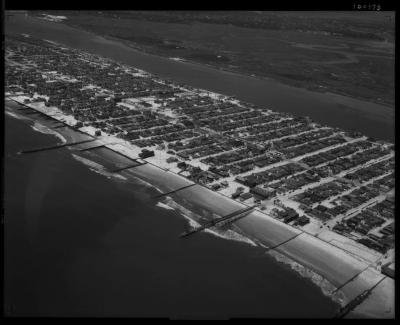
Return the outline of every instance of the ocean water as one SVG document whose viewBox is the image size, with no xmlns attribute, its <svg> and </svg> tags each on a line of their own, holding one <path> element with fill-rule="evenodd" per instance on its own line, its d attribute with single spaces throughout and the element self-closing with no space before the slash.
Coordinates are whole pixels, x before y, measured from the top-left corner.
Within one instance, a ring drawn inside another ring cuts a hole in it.
<svg viewBox="0 0 400 325">
<path fill-rule="evenodd" d="M 172 184 L 151 184 L 151 177 L 142 179 L 137 178 L 151 172 L 148 166 L 139 167 L 120 174 L 109 173 L 113 164 L 108 155 L 97 156 L 96 150 L 84 154 L 63 149 L 28 155 L 15 155 L 18 150 L 64 142 L 64 137 L 40 124 L 15 119 L 6 116 L 5 187 L 5 308 L 7 313 L 15 315 L 92 316 L 221 317 L 328 317 L 333 315 L 339 305 L 326 295 L 330 288 L 325 280 L 283 256 L 268 255 L 250 239 L 232 231 L 207 231 L 187 240 L 178 239 L 180 233 L 196 225 L 198 220 L 210 212 L 200 206 L 183 207 L 174 196 L 157 200 L 153 197 L 160 192 L 157 188 L 165 189 L 179 187 L 180 180 Z M 392 112 L 387 107 L 329 94 L 318 94 L 280 85 L 270 80 L 266 81 L 157 57 L 137 52 L 117 43 L 57 24 L 14 16 L 6 25 L 6 32 L 26 32 L 111 58 L 190 85 L 232 95 L 265 107 L 310 116 L 320 122 L 345 128 L 354 128 L 368 135 L 384 139 L 394 139 Z M 199 189 L 191 188 L 185 195 L 199 194 Z"/>
<path fill-rule="evenodd" d="M 115 177 L 94 157 L 81 155 L 66 148 L 31 154 L 16 154 L 19 150 L 60 143 L 61 139 L 47 131 L 43 126 L 6 115 L 5 168 L 4 200 L 5 204 L 5 288 L 4 301 L 7 314 L 22 316 L 88 316 L 200 318 L 254 317 L 331 317 L 339 305 L 324 294 L 321 288 L 312 280 L 285 262 L 279 262 L 251 241 L 233 232 L 207 232 L 185 239 L 179 238 L 179 234 L 195 224 L 195 215 L 202 216 L 202 209 L 185 210 L 170 198 L 153 199 L 160 192 L 145 181 L 125 175 Z"/>
</svg>

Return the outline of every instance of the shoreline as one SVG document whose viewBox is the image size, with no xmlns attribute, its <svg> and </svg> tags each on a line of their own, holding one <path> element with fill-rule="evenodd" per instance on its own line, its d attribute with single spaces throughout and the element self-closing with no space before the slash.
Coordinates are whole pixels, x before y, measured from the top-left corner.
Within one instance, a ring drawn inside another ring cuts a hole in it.
<svg viewBox="0 0 400 325">
<path fill-rule="evenodd" d="M 262 86 L 269 86 L 267 85 L 259 85 L 260 82 L 268 82 L 274 91 L 269 98 L 268 107 L 272 107 L 276 111 L 284 113 L 291 113 L 300 116 L 311 116 L 314 120 L 319 121 L 322 125 L 328 123 L 326 116 L 332 115 L 334 120 L 333 125 L 349 131 L 356 129 L 374 138 L 392 142 L 394 141 L 394 131 L 393 118 L 387 116 L 383 113 L 387 110 L 394 110 L 388 106 L 358 99 L 354 97 L 344 96 L 340 94 L 315 92 L 307 89 L 288 85 L 267 77 L 255 77 L 240 73 L 230 71 L 226 71 L 210 66 L 204 64 L 188 62 L 183 62 L 191 66 L 191 70 L 198 70 L 203 75 L 220 73 L 240 80 L 233 80 L 236 82 L 244 82 L 243 77 L 254 82 L 253 89 L 257 89 Z M 184 67 L 180 63 L 167 57 L 157 55 L 141 51 L 131 46 L 126 45 L 124 41 L 107 37 L 107 38 L 88 31 L 83 30 L 64 23 L 56 23 L 29 16 L 30 24 L 39 24 L 39 27 L 48 26 L 52 29 L 58 30 L 64 33 L 68 29 L 74 33 L 85 33 L 86 37 L 90 38 L 90 42 L 97 46 L 101 46 L 104 43 L 110 43 L 105 47 L 115 46 L 120 47 L 123 52 L 130 51 L 134 54 L 140 56 L 138 61 L 142 60 L 142 56 L 147 56 L 152 60 L 167 61 L 178 65 L 175 67 Z M 360 129 L 354 123 L 346 122 L 344 126 L 334 119 L 334 109 L 343 109 L 348 121 L 353 121 L 360 112 L 366 113 L 366 118 L 362 121 Z M 293 90 L 290 102 L 299 102 L 303 104 L 299 106 L 294 111 L 288 110 L 285 102 L 281 102 L 274 94 L 278 91 L 286 92 Z M 258 102 L 266 99 L 259 97 L 254 101 L 250 100 L 248 91 L 232 96 L 238 96 L 243 103 L 250 102 L 261 106 L 265 105 Z M 105 57 L 104 54 L 85 48 L 78 47 L 84 51 Z M 156 72 L 150 74 L 156 77 L 163 75 L 163 70 L 157 67 Z M 369 131 L 373 125 L 379 126 L 379 130 L 388 130 L 386 131 Z M 230 94 L 224 90 L 211 88 L 215 89 L 209 91 Z M 133 65 L 131 63 L 111 58 L 125 65 Z M 57 44 L 67 44 L 69 41 L 61 41 L 56 37 Z M 207 86 L 200 86 L 196 84 L 191 88 L 198 88 L 207 89 Z M 183 84 L 192 84 L 183 77 L 178 77 L 179 80 L 184 78 Z M 316 107 L 323 106 L 326 108 L 326 114 Z M 161 78 L 169 80 L 172 80 L 171 76 L 169 75 Z M 313 103 L 317 103 L 315 107 Z M 147 68 L 141 67 L 146 70 Z"/>
<path fill-rule="evenodd" d="M 383 256 L 379 256 L 376 260 L 368 251 L 339 239 L 325 231 L 321 232 L 321 238 L 317 238 L 319 234 L 310 228 L 311 234 L 299 227 L 294 227 L 268 215 L 267 211 L 256 211 L 251 213 L 243 219 L 235 221 L 232 225 L 241 229 L 248 238 L 257 238 L 257 243 L 264 248 L 272 247 L 281 252 L 291 259 L 312 270 L 317 274 L 331 283 L 336 288 L 343 286 L 342 292 L 347 292 L 347 302 L 382 279 L 377 263 Z M 21 92 L 17 93 L 10 92 L 19 103 L 65 124 L 72 128 L 61 128 L 62 132 L 70 131 L 80 137 L 84 136 L 95 139 L 103 148 L 92 151 L 100 158 L 104 153 L 105 171 L 115 169 L 115 164 L 120 163 L 123 156 L 125 163 L 138 160 L 138 156 L 141 148 L 117 137 L 109 134 L 102 130 L 101 136 L 96 136 L 96 129 L 92 126 L 85 126 L 78 129 L 74 127 L 77 121 L 73 116 L 63 112 L 55 106 L 46 107 L 40 99 L 28 104 L 22 102 L 30 97 Z M 147 163 L 121 173 L 132 174 L 142 179 L 163 193 L 175 190 L 193 182 L 173 164 L 172 166 L 164 160 L 170 156 L 160 149 L 150 147 L 157 154 L 153 157 L 144 159 Z M 222 216 L 240 207 L 247 206 L 248 202 L 239 202 L 232 199 L 225 193 L 213 191 L 208 186 L 198 185 L 176 194 L 178 200 L 212 213 L 206 216 L 214 218 L 216 213 Z M 206 95 L 216 97 L 222 96 L 224 100 L 234 101 L 224 95 L 222 91 L 211 92 L 199 87 L 182 87 L 189 92 L 196 92 L 202 96 Z M 153 77 L 157 81 L 158 75 L 135 69 Z M 96 171 L 97 165 L 89 166 L 92 171 Z M 108 59 L 103 55 L 104 62 L 116 60 Z M 36 98 L 41 95 L 36 93 L 32 96 Z M 157 111 L 158 107 L 153 103 L 153 108 Z M 373 263 L 376 270 L 369 266 Z M 114 169 L 105 166 L 113 165 Z M 196 165 L 201 163 L 195 160 Z M 34 113 L 32 119 L 36 119 Z M 89 165 L 89 161 L 83 164 Z M 132 66 L 126 64 L 122 66 Z"/>
<path fill-rule="evenodd" d="M 179 178 L 180 182 L 184 180 L 186 184 L 186 182 L 193 183 L 180 175 L 178 175 L 172 172 L 165 171 L 165 170 L 156 165 L 149 163 L 152 168 L 150 168 L 150 174 L 152 174 L 153 180 L 156 179 L 160 180 L 160 174 L 167 174 L 171 176 L 172 176 L 172 178 L 170 177 L 175 183 Z M 228 200 L 230 206 L 236 206 L 240 205 L 241 206 L 246 205 L 235 201 L 228 197 L 220 193 L 211 191 L 211 190 L 203 186 L 202 188 L 206 191 L 208 192 L 208 196 L 213 197 L 213 198 L 218 200 L 219 202 L 218 198 L 224 198 L 227 202 Z M 262 214 L 264 219 L 267 220 L 269 219 L 269 222 L 276 226 L 277 224 L 284 228 L 297 231 L 299 230 L 293 227 L 282 223 L 260 211 L 256 211 Z M 331 255 L 335 257 L 336 256 L 335 252 L 337 253 L 338 252 L 338 248 L 334 246 L 330 245 L 325 247 L 326 248 L 321 250 L 325 253 L 330 252 Z M 310 264 L 305 268 L 309 267 L 313 272 L 329 282 L 332 282 L 332 276 L 330 280 L 329 281 L 329 276 L 325 277 L 319 273 L 314 270 L 319 268 L 315 267 L 317 266 L 311 264 Z M 289 256 L 289 259 L 293 260 L 297 263 L 301 265 L 308 264 L 303 262 L 303 264 L 297 262 L 302 261 L 301 257 L 295 256 L 290 251 L 288 255 L 284 254 L 285 256 Z M 321 240 L 316 239 L 316 241 L 313 245 L 312 240 L 310 244 L 310 239 L 306 239 L 302 240 L 304 241 L 309 245 L 310 245 L 312 250 L 315 250 L 317 245 L 316 243 L 321 243 Z M 133 169 L 134 173 L 132 174 L 138 175 L 136 176 L 140 177 L 140 169 L 138 173 L 137 168 Z M 350 256 L 349 255 L 349 259 L 348 264 L 353 264 L 354 262 L 354 258 Z M 150 176 L 150 179 L 145 177 L 146 176 L 141 176 L 145 178 L 145 181 L 152 185 L 151 178 Z M 342 260 L 341 262 L 339 258 L 335 263 L 342 262 L 344 266 L 346 263 Z M 206 197 L 206 204 L 210 204 L 209 198 Z M 365 283 L 364 282 L 360 284 L 360 287 L 365 287 Z M 247 219 L 248 221 L 248 216 L 242 220 L 241 219 L 242 223 Z M 154 169 L 158 168 L 158 173 L 154 173 Z M 144 165 L 145 166 L 143 167 L 148 169 L 149 166 Z M 355 291 L 359 292 L 359 288 L 358 290 L 357 287 Z M 213 206 L 212 208 L 214 209 L 217 207 Z M 220 196 L 216 195 L 214 194 L 220 194 Z M 343 277 L 343 282 L 345 279 L 345 277 Z M 185 191 L 186 194 L 189 191 Z M 31 107 L 31 108 L 36 110 L 36 109 Z M 251 238 L 250 236 L 250 240 L 252 240 Z M 214 213 L 218 213 L 218 210 L 217 212 Z M 157 189 L 157 184 L 156 187 Z M 211 206 L 213 205 L 212 203 Z"/>
<path fill-rule="evenodd" d="M 250 78 L 255 80 L 273 82 L 280 86 L 291 88 L 317 96 L 323 95 L 328 97 L 338 97 L 339 99 L 346 100 L 358 101 L 362 104 L 372 104 L 381 106 L 394 112 L 395 107 L 388 104 L 374 101 L 370 101 L 363 98 L 354 96 L 341 92 L 334 92 L 330 90 L 319 91 L 316 89 L 312 89 L 301 87 L 288 83 L 283 82 L 279 79 L 266 76 L 258 76 L 228 69 L 229 68 L 220 67 L 205 63 L 201 63 L 183 58 L 177 57 L 170 57 L 148 52 L 139 47 L 131 45 L 135 43 L 130 41 L 117 38 L 107 35 L 100 35 L 90 31 L 73 26 L 64 23 L 65 26 L 71 27 L 77 30 L 82 30 L 90 34 L 96 38 L 101 38 L 109 42 L 119 43 L 138 53 L 147 55 L 162 59 L 171 60 L 183 64 L 187 64 L 199 67 L 203 67 L 235 76 Z M 214 90 L 204 89 L 208 91 L 212 92 Z M 151 73 L 156 76 L 159 77 L 157 74 Z"/>
<path fill-rule="evenodd" d="M 138 166 L 130 173 L 136 173 L 136 171 L 142 171 L 140 176 L 143 176 L 143 172 L 151 167 L 158 169 L 165 172 L 159 179 L 155 179 L 150 176 L 149 181 L 158 182 L 161 187 L 166 186 L 165 191 L 173 191 L 181 187 L 194 183 L 181 174 L 178 168 L 171 166 L 164 161 L 166 157 L 157 157 L 164 152 L 156 149 L 158 148 L 152 148 L 157 154 L 156 156 L 147 158 L 144 160 L 148 164 L 147 168 Z M 374 263 L 381 257 L 374 252 L 367 249 L 359 244 L 357 245 L 347 238 L 328 230 L 324 230 L 324 232 L 319 234 L 319 241 L 327 243 L 341 251 L 343 251 L 352 256 L 357 260 L 369 263 Z M 111 135 L 102 135 L 98 141 L 102 141 L 106 148 L 130 159 L 137 160 L 140 149 L 126 141 Z M 70 121 L 71 125 L 75 125 L 75 119 L 71 116 L 67 116 L 56 107 L 46 107 L 42 105 L 31 104 L 31 106 L 21 103 L 20 104 L 31 108 L 37 110 L 43 114 L 51 113 L 55 119 L 60 118 L 64 121 Z M 250 207 L 249 203 L 240 202 L 232 199 L 229 193 L 224 193 L 224 191 L 213 191 L 208 187 L 198 183 L 195 187 L 200 187 L 224 199 L 234 203 L 238 207 Z M 76 131 L 95 139 L 95 129 L 91 127 L 82 127 Z M 315 231 L 301 228 L 301 231 L 312 236 L 316 235 Z M 271 217 L 265 212 L 258 209 L 259 212 L 273 220 L 278 220 Z M 176 183 L 176 187 L 172 187 L 168 185 L 174 182 Z M 298 231 L 298 227 L 289 226 Z M 173 181 L 174 177 L 180 182 Z M 230 213 L 234 211 L 228 211 L 225 213 Z M 334 245 L 332 241 L 338 242 Z M 21 96 L 22 100 L 26 96 Z M 366 253 L 369 258 L 365 258 Z M 279 220 L 281 224 L 285 223 Z M 112 142 L 120 142 L 116 144 Z"/>
<path fill-rule="evenodd" d="M 92 31 L 73 24 L 69 24 L 67 19 L 66 21 L 54 22 L 56 24 L 61 24 L 77 30 L 85 31 L 95 37 L 100 37 L 106 40 L 120 43 L 128 47 L 133 50 L 143 54 L 154 56 L 159 58 L 173 60 L 184 64 L 185 63 L 201 67 L 205 67 L 226 73 L 238 76 L 243 76 L 257 80 L 266 81 L 271 81 L 281 85 L 316 94 L 329 96 L 330 95 L 339 96 L 353 100 L 356 100 L 365 103 L 369 103 L 383 106 L 394 111 L 395 110 L 395 106 L 388 103 L 370 100 L 352 95 L 339 91 L 333 91 L 329 89 L 323 90 L 319 90 L 315 88 L 310 88 L 297 86 L 289 82 L 285 82 L 280 79 L 268 76 L 260 76 L 244 72 L 246 71 L 237 71 L 227 68 L 207 63 L 202 63 L 184 58 L 176 57 L 171 57 L 147 51 L 138 45 L 131 41 L 118 38 L 108 35 L 97 34 Z M 33 16 L 30 17 L 40 19 Z"/>
</svg>

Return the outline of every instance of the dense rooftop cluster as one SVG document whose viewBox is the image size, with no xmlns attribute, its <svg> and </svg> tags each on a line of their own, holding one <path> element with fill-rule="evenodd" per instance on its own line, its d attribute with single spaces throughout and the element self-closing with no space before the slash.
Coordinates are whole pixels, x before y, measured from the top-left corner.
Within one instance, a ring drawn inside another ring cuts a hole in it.
<svg viewBox="0 0 400 325">
<path fill-rule="evenodd" d="M 151 149 L 164 158 L 171 169 L 196 182 L 246 203 L 259 203 L 262 210 L 272 205 L 271 214 L 287 223 L 306 228 L 311 221 L 354 239 L 366 246 L 383 253 L 393 246 L 394 240 L 393 228 L 394 152 L 392 144 L 376 142 L 355 132 L 347 132 L 316 123 L 306 117 L 294 117 L 286 113 L 278 113 L 227 97 L 176 84 L 103 58 L 60 46 L 53 43 L 24 36 L 7 38 L 6 93 L 14 95 L 22 94 L 26 96 L 25 103 L 42 102 L 45 107 L 56 107 L 64 113 L 72 116 L 78 121 L 75 127 L 90 127 L 125 140 L 135 146 L 146 150 L 146 158 Z"/>
</svg>

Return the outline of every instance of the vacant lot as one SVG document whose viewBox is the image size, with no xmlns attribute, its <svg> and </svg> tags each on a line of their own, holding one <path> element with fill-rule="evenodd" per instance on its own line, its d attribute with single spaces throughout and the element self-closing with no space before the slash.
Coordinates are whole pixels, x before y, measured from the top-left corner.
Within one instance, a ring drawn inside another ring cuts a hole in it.
<svg viewBox="0 0 400 325">
<path fill-rule="evenodd" d="M 394 107 L 394 14 L 386 12 L 307 13 L 269 12 L 151 12 L 62 12 L 68 19 L 67 23 L 101 35 L 122 39 L 133 46 L 147 52 L 169 57 L 177 57 L 238 72 L 276 79 L 288 84 L 315 90 L 334 92 L 388 105 Z"/>
</svg>

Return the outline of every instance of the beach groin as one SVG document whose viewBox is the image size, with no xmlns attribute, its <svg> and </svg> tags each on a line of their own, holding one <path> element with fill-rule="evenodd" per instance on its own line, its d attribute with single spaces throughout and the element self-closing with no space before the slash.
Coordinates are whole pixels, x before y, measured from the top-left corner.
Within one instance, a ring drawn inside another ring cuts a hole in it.
<svg viewBox="0 0 400 325">
<path fill-rule="evenodd" d="M 346 295 L 346 304 L 356 296 L 374 286 L 382 277 L 379 272 L 367 268 L 368 264 L 359 258 L 351 255 L 339 248 L 312 236 L 294 227 L 277 220 L 258 210 L 250 212 L 246 217 L 231 222 L 236 226 L 247 236 L 251 239 L 255 239 L 265 247 L 270 247 L 318 274 L 324 278 Z M 183 177 L 151 164 L 134 166 L 129 172 L 162 189 L 159 197 L 170 195 L 177 198 L 182 198 L 186 202 L 218 215 L 226 215 L 245 208 L 244 204 L 231 199 L 202 186 L 198 186 Z M 106 149 L 116 156 L 122 156 L 136 163 L 136 161 L 127 155 L 105 146 L 99 149 Z M 72 128 L 67 125 L 70 130 L 89 136 L 84 132 Z M 83 143 L 96 140 L 89 135 L 91 139 L 79 141 Z M 67 143 L 64 147 L 80 143 L 78 142 Z M 130 168 L 121 167 L 119 171 Z M 354 280 L 349 283 L 349 278 Z M 32 152 L 39 149 L 31 149 Z M 60 133 L 65 130 L 59 129 Z"/>
<path fill-rule="evenodd" d="M 209 228 L 220 225 L 224 225 L 232 222 L 239 219 L 239 218 L 243 218 L 249 214 L 255 207 L 248 207 L 234 212 L 222 217 L 215 219 L 212 220 L 204 224 L 199 227 L 193 229 L 180 235 L 181 238 L 189 236 L 202 231 Z"/>
<path fill-rule="evenodd" d="M 194 183 L 189 185 L 188 185 L 171 191 L 157 195 L 156 198 L 161 198 L 161 197 L 176 193 L 177 192 L 188 188 L 199 184 Z"/>
<path fill-rule="evenodd" d="M 85 140 L 74 142 L 67 143 L 56 145 L 45 147 L 30 149 L 24 150 L 22 150 L 19 152 L 23 154 L 32 153 L 44 151 L 56 149 L 73 146 L 85 143 L 90 142 L 96 141 L 96 139 L 92 139 L 88 140 Z"/>
<path fill-rule="evenodd" d="M 340 308 L 338 312 L 333 318 L 338 319 L 343 318 L 350 312 L 363 302 L 371 293 L 373 289 L 379 285 L 385 278 L 382 278 L 380 281 L 370 288 L 365 290 L 359 295 L 353 299 L 346 305 L 344 307 Z"/>
</svg>

